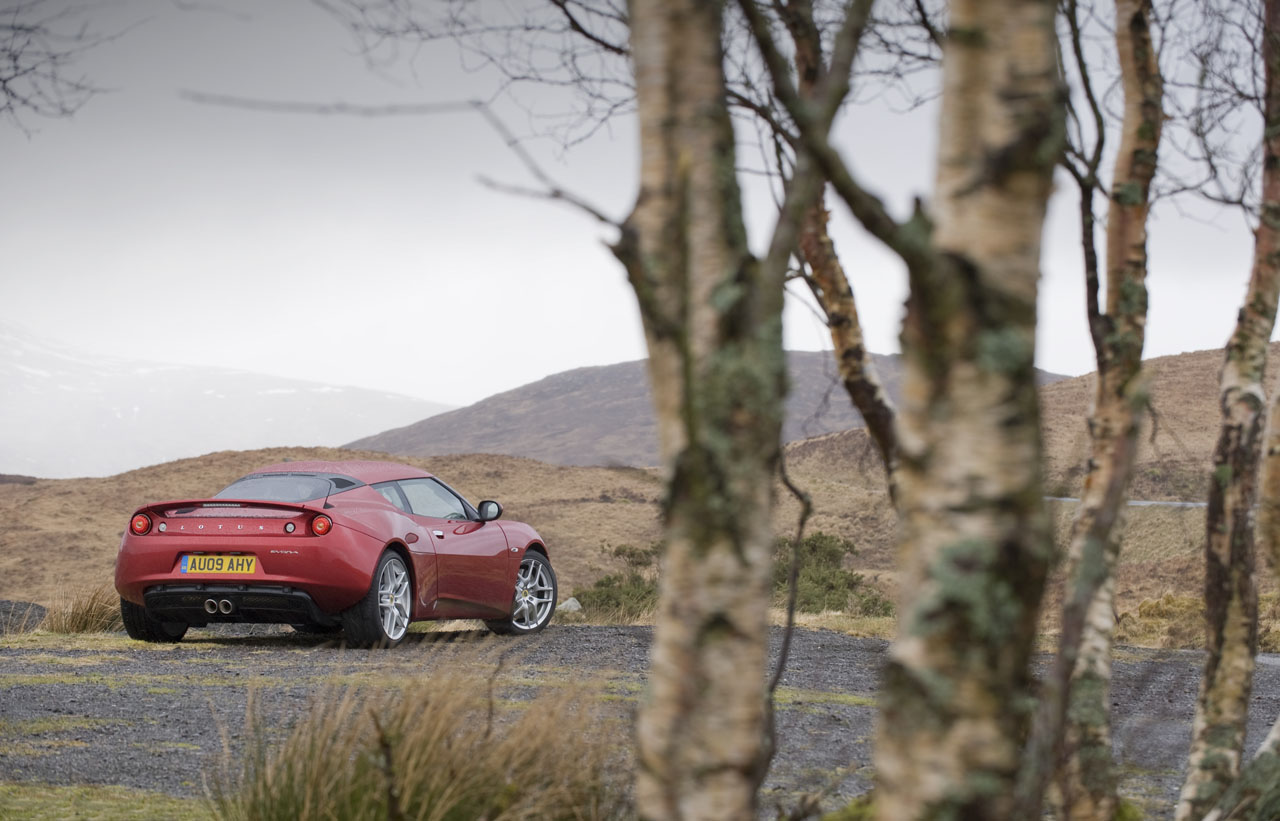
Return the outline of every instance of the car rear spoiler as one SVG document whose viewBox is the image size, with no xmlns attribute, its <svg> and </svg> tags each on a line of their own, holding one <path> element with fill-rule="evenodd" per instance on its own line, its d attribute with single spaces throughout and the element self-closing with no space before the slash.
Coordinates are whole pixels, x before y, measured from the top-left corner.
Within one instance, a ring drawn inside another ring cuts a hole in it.
<svg viewBox="0 0 1280 821">
<path fill-rule="evenodd" d="M 150 504 L 138 509 L 135 513 L 149 513 L 165 516 L 172 512 L 189 513 L 199 509 L 242 509 L 247 508 L 277 510 L 292 513 L 313 513 L 316 509 L 304 503 L 293 503 L 257 500 L 215 499 L 199 499 L 197 500 L 187 500 L 167 501 Z"/>
</svg>

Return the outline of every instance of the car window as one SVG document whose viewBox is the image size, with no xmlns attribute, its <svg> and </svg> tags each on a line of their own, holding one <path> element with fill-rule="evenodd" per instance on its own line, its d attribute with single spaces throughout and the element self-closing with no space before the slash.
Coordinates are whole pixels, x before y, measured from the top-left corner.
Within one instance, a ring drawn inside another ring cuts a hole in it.
<svg viewBox="0 0 1280 821">
<path fill-rule="evenodd" d="M 403 480 L 398 483 L 408 500 L 413 513 L 417 515 L 445 519 L 467 519 L 462 500 L 433 479 L 414 479 L 412 480 Z"/>
<path fill-rule="evenodd" d="M 385 499 L 399 509 L 405 512 L 409 512 L 401 495 L 397 489 L 394 482 L 387 482 L 373 486 Z"/>
<path fill-rule="evenodd" d="M 239 499 L 297 503 L 321 499 L 332 494 L 335 488 L 330 478 L 314 475 L 281 473 L 252 475 L 240 479 L 218 493 L 214 498 Z"/>
</svg>

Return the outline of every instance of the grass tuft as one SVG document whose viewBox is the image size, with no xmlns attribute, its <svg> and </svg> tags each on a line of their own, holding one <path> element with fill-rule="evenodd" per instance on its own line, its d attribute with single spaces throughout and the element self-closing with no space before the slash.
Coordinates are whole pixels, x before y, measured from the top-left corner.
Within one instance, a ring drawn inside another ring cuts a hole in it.
<svg viewBox="0 0 1280 821">
<path fill-rule="evenodd" d="M 119 596 L 110 584 L 104 584 L 95 588 L 75 590 L 61 597 L 49 610 L 40 626 L 46 631 L 64 634 L 113 632 L 123 630 L 120 612 Z"/>
<path fill-rule="evenodd" d="M 334 688 L 318 696 L 304 717 L 285 736 L 265 724 L 251 694 L 245 729 L 245 749 L 237 752 L 225 739 L 223 765 L 212 784 L 211 797 L 218 816 L 228 820 L 361 819 L 411 818 L 432 821 L 471 819 L 563 819 L 575 821 L 628 817 L 627 774 L 614 743 L 628 733 L 604 712 L 601 699 L 581 688 L 557 688 L 519 704 L 493 698 L 493 677 L 480 676 L 472 666 L 454 665 L 401 692 L 359 687 Z"/>
<path fill-rule="evenodd" d="M 1199 649 L 1205 646 L 1205 605 L 1202 597 L 1168 593 L 1159 598 L 1142 600 L 1135 610 L 1121 614 L 1117 621 L 1115 635 L 1117 643 L 1163 649 Z M 1258 650 L 1264 652 L 1280 652 L 1280 594 L 1261 595 L 1259 603 L 1259 631 Z"/>
</svg>

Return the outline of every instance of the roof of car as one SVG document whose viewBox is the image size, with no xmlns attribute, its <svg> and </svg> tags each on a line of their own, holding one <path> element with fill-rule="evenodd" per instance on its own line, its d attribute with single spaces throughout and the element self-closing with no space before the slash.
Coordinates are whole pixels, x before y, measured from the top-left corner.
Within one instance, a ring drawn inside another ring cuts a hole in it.
<svg viewBox="0 0 1280 821">
<path fill-rule="evenodd" d="M 354 460 L 350 461 L 294 461 L 275 464 L 256 469 L 252 474 L 271 473 L 312 473 L 335 474 L 347 476 L 368 484 L 399 479 L 431 477 L 430 473 L 418 468 L 398 463 L 366 460 Z"/>
</svg>

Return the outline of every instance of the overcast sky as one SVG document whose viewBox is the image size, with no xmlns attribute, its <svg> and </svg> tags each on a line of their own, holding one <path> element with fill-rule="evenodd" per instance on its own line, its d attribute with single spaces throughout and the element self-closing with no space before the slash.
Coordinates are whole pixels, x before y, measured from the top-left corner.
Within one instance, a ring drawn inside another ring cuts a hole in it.
<svg viewBox="0 0 1280 821">
<path fill-rule="evenodd" d="M 328 15 L 304 0 L 97 0 L 85 1 L 97 29 L 121 35 L 84 56 L 77 67 L 106 90 L 68 120 L 23 119 L 30 133 L 0 122 L 4 196 L 0 200 L 0 316 L 52 340 L 114 356 L 249 369 L 297 378 L 395 391 L 461 405 L 562 370 L 644 357 L 638 314 L 622 270 L 605 248 L 611 232 L 570 208 L 495 192 L 476 181 L 480 174 L 512 184 L 531 185 L 529 175 L 491 127 L 475 114 L 366 118 L 256 112 L 189 102 L 183 90 L 263 99 L 373 104 L 451 101 L 483 95 L 493 88 L 492 76 L 466 71 L 448 46 L 420 52 L 413 67 L 371 72 L 349 36 Z M 1238 215 L 1189 218 L 1163 206 L 1154 221 L 1148 357 L 1223 346 L 1248 277 L 1252 241 Z M 933 110 L 892 117 L 884 104 L 850 111 L 836 135 L 848 158 L 900 211 L 931 186 Z M 1085 325 L 1074 200 L 1064 185 L 1046 233 L 1038 361 L 1046 370 L 1077 375 L 1094 369 Z M 565 154 L 540 141 L 528 145 L 552 176 L 620 221 L 634 199 L 637 161 L 631 121 L 625 120 Z M 835 203 L 837 244 L 848 266 L 872 351 L 895 352 L 906 287 L 900 265 L 853 229 Z M 785 315 L 788 348 L 829 348 L 826 331 L 797 299 Z M 770 199 L 756 191 L 748 200 L 749 223 L 758 243 L 772 222 Z M 498 107 L 516 131 L 529 126 L 515 109 Z"/>
</svg>

